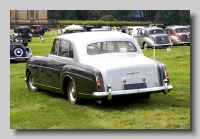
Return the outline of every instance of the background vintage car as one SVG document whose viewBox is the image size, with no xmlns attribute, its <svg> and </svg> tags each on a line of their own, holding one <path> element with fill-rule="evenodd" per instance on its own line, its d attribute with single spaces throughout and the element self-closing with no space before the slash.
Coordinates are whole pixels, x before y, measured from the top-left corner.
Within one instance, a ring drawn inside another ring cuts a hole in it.
<svg viewBox="0 0 200 139">
<path fill-rule="evenodd" d="M 65 26 L 65 30 L 64 33 L 67 34 L 71 33 L 84 32 L 84 27 L 77 25 L 70 25 L 66 27 Z"/>
<path fill-rule="evenodd" d="M 165 31 L 170 39 L 172 41 L 173 45 L 177 45 L 184 44 L 190 45 L 190 29 L 186 26 L 174 25 L 170 25 L 172 26 L 167 26 L 165 29 Z"/>
<path fill-rule="evenodd" d="M 162 93 L 166 94 L 173 88 L 170 84 L 169 75 L 166 66 L 161 62 L 144 56 L 140 47 L 133 37 L 127 34 L 118 32 L 103 31 L 101 32 L 85 32 L 66 34 L 58 36 L 54 39 L 51 51 L 47 56 L 34 56 L 30 57 L 26 64 L 26 76 L 25 80 L 27 84 L 28 89 L 32 91 L 36 91 L 40 89 L 46 90 L 63 94 L 66 96 L 71 104 L 75 104 L 80 103 L 80 100 L 85 99 L 111 100 L 112 98 L 133 95 L 142 95 L 146 98 L 150 97 L 151 93 Z"/>
<path fill-rule="evenodd" d="M 19 61 L 24 61 L 28 60 L 29 57 L 32 56 L 32 50 L 29 48 L 25 46 L 29 45 L 26 43 L 28 42 L 22 42 L 16 38 L 13 40 L 10 35 L 10 62 Z M 23 44 L 25 43 L 25 45 Z"/>
<path fill-rule="evenodd" d="M 41 25 L 32 25 L 30 26 L 32 35 L 37 36 L 41 35 L 40 34 L 40 29 L 41 27 L 43 31 L 44 29 L 44 32 L 50 32 L 51 30 L 51 29 L 45 26 Z"/>
<path fill-rule="evenodd" d="M 20 27 L 15 27 L 14 30 L 13 34 L 14 33 L 16 37 L 18 37 L 24 41 L 26 41 L 31 42 L 32 40 L 31 28 L 28 26 L 18 26 Z"/>
<path fill-rule="evenodd" d="M 156 47 L 154 48 L 161 47 L 165 47 L 172 46 L 172 44 L 170 40 L 165 32 L 163 28 L 156 27 L 150 28 L 152 27 L 146 27 L 148 28 L 143 28 L 138 30 L 138 32 L 136 36 L 133 36 L 137 41 L 141 48 L 142 47 L 143 49 L 147 49 L 149 47 Z"/>
<path fill-rule="evenodd" d="M 144 28 L 146 27 L 143 26 L 126 26 L 127 29 L 131 29 L 132 31 L 133 32 L 129 35 L 133 36 L 136 36 L 138 32 L 139 29 Z"/>
</svg>

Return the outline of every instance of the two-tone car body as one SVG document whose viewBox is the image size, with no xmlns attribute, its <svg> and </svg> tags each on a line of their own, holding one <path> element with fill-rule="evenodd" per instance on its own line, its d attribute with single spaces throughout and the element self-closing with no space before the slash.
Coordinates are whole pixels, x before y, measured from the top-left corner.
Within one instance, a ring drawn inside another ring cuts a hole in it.
<svg viewBox="0 0 200 139">
<path fill-rule="evenodd" d="M 166 95 L 172 88 L 170 83 L 168 71 L 165 65 L 159 61 L 151 59 L 143 55 L 143 53 L 137 42 L 129 35 L 124 33 L 107 31 L 100 32 L 85 32 L 66 34 L 58 36 L 54 39 L 51 51 L 47 56 L 34 56 L 30 57 L 26 64 L 26 76 L 25 80 L 30 91 L 37 91 L 41 89 L 53 92 L 61 93 L 68 97 L 69 102 L 73 104 L 79 103 L 81 99 L 96 99 L 100 100 L 105 99 L 109 100 L 118 96 L 119 97 L 139 94 L 144 95 L 149 98 L 151 93 L 158 93 L 162 92 Z"/>
<path fill-rule="evenodd" d="M 181 45 L 183 44 L 190 45 L 190 29 L 186 26 L 174 25 L 170 25 L 172 26 L 167 26 L 165 29 L 165 31 L 173 44 L 174 45 Z"/>
<path fill-rule="evenodd" d="M 141 48 L 146 49 L 149 47 L 150 47 L 154 48 L 153 47 L 157 48 L 162 47 L 167 47 L 172 46 L 172 44 L 169 38 L 165 32 L 163 28 L 155 27 L 146 27 L 148 28 L 143 28 L 139 29 L 137 35 L 133 36 L 133 38 L 135 38 Z"/>
</svg>

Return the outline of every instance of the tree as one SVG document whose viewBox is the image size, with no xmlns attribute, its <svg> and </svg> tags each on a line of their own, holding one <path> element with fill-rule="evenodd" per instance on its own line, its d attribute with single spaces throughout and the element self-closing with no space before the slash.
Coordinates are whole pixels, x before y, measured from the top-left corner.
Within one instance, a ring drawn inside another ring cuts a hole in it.
<svg viewBox="0 0 200 139">
<path fill-rule="evenodd" d="M 181 20 L 182 18 L 181 23 L 183 25 L 190 25 L 190 11 L 188 10 L 181 10 L 180 12 L 181 16 Z"/>
<path fill-rule="evenodd" d="M 158 10 L 147 10 L 146 12 L 147 20 L 154 21 L 157 11 Z"/>
<path fill-rule="evenodd" d="M 71 20 L 76 20 L 77 19 L 76 12 L 75 10 L 62 10 L 61 13 L 61 19 L 66 20 L 64 19 Z"/>
<path fill-rule="evenodd" d="M 48 19 L 62 19 L 61 14 L 62 13 L 58 10 L 48 10 Z"/>
<path fill-rule="evenodd" d="M 102 17 L 98 20 L 107 21 L 116 21 L 116 19 L 111 15 L 106 15 Z"/>
<path fill-rule="evenodd" d="M 178 10 L 158 10 L 156 14 L 156 16 L 154 22 L 157 23 L 163 23 L 167 25 L 175 25 L 175 24 L 179 25 L 180 23 L 181 18 L 180 13 L 180 11 Z"/>
</svg>

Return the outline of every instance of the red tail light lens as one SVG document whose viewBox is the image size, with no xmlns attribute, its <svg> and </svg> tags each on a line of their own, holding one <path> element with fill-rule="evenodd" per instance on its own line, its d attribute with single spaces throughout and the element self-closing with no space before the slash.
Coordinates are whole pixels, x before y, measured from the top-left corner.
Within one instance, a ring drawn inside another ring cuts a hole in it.
<svg viewBox="0 0 200 139">
<path fill-rule="evenodd" d="M 165 72 L 165 76 L 167 80 L 166 83 L 169 84 L 170 84 L 169 74 L 167 70 Z"/>
<path fill-rule="evenodd" d="M 100 91 L 101 91 L 101 89 L 100 78 L 97 76 L 96 78 L 97 90 Z"/>
</svg>

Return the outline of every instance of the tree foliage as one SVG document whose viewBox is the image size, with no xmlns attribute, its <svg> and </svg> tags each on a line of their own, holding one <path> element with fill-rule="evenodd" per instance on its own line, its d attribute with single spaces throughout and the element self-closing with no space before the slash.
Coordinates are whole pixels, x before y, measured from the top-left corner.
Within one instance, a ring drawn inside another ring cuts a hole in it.
<svg viewBox="0 0 200 139">
<path fill-rule="evenodd" d="M 155 16 L 154 24 L 155 23 L 163 23 L 167 25 L 186 25 L 188 24 L 189 26 L 190 22 L 190 11 L 188 10 L 158 10 Z"/>
<path fill-rule="evenodd" d="M 190 23 L 190 11 L 188 10 L 48 10 L 48 19 L 70 20 L 101 20 L 108 21 L 108 20 L 112 21 L 116 20 L 121 21 L 150 21 L 156 23 L 163 23 L 167 25 L 179 24 L 184 25 L 189 25 Z"/>
<path fill-rule="evenodd" d="M 116 19 L 111 15 L 106 15 L 102 17 L 98 20 L 105 21 L 116 21 Z"/>
</svg>

